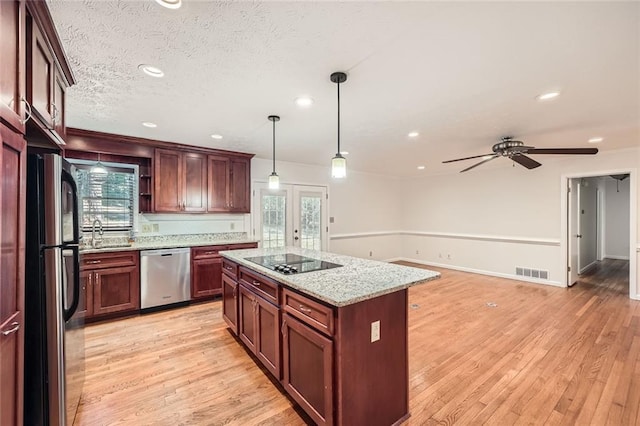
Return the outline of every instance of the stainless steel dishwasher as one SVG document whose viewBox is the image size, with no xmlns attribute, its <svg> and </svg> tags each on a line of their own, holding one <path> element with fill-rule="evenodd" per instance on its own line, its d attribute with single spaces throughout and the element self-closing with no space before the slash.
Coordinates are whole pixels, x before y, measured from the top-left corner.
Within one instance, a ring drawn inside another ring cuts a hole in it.
<svg viewBox="0 0 640 426">
<path fill-rule="evenodd" d="M 190 248 L 171 249 L 144 250 L 140 252 L 141 272 L 141 308 L 143 309 L 162 306 L 190 300 Z"/>
</svg>

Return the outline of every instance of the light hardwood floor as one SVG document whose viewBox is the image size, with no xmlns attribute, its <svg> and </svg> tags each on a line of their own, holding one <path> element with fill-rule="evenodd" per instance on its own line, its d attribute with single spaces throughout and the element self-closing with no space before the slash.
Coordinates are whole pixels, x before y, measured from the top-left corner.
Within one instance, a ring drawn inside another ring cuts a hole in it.
<svg viewBox="0 0 640 426">
<path fill-rule="evenodd" d="M 640 302 L 628 299 L 628 262 L 608 261 L 569 290 L 441 269 L 442 278 L 409 290 L 410 410 L 412 415 L 406 425 L 448 424 L 559 424 L 632 425 L 640 423 Z M 85 391 L 75 425 L 255 425 L 300 425 L 306 422 L 295 407 L 228 332 L 221 318 L 220 301 L 216 301 L 87 327 L 87 376 Z"/>
</svg>

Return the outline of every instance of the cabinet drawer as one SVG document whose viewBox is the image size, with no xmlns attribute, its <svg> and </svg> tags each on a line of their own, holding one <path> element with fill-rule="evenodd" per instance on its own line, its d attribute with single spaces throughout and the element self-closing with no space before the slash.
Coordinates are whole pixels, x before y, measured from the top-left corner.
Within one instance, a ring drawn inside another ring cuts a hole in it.
<svg viewBox="0 0 640 426">
<path fill-rule="evenodd" d="M 228 246 L 228 249 L 231 250 L 248 249 L 257 248 L 257 243 L 244 243 L 240 244 L 232 244 Z"/>
<path fill-rule="evenodd" d="M 285 312 L 293 316 L 328 336 L 332 336 L 334 332 L 334 317 L 332 308 L 321 304 L 299 294 L 287 289 L 283 289 L 283 305 Z"/>
<path fill-rule="evenodd" d="M 193 247 L 191 250 L 191 256 L 193 260 L 196 260 L 205 258 L 218 257 L 219 255 L 219 251 L 226 250 L 229 248 L 227 246 L 223 246 L 215 245 L 217 246 Z"/>
<path fill-rule="evenodd" d="M 125 252 L 95 253 L 82 255 L 80 263 L 81 269 L 96 269 L 112 267 L 131 266 L 138 264 L 138 251 L 127 251 Z"/>
<path fill-rule="evenodd" d="M 235 281 L 237 280 L 237 275 L 238 265 L 235 263 L 229 260 L 223 258 L 223 273 L 227 275 Z"/>
<path fill-rule="evenodd" d="M 275 282 L 243 267 L 239 267 L 239 281 L 246 287 L 250 289 L 255 293 L 273 304 L 278 305 L 279 301 L 278 292 L 278 284 Z"/>
</svg>

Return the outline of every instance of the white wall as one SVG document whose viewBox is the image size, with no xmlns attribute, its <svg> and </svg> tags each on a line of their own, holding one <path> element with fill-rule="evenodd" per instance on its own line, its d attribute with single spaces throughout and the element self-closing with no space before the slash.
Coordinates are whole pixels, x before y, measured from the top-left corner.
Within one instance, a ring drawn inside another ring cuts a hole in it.
<svg viewBox="0 0 640 426">
<path fill-rule="evenodd" d="M 338 253 L 381 260 L 400 256 L 400 239 L 397 233 L 401 218 L 401 200 L 398 188 L 401 181 L 397 178 L 348 170 L 348 177 L 343 180 L 331 179 L 330 166 L 324 167 L 285 162 L 276 162 L 276 169 L 282 184 L 313 184 L 327 187 L 329 196 L 329 217 L 334 217 L 334 223 L 329 224 L 329 250 Z M 252 162 L 252 181 L 265 181 L 272 170 L 272 162 L 266 159 L 254 158 Z M 326 162 L 330 164 L 330 157 Z"/>
<path fill-rule="evenodd" d="M 551 157 L 540 158 L 544 166 L 531 170 L 511 166 L 495 169 L 475 169 L 471 172 L 404 180 L 402 222 L 404 233 L 401 257 L 427 263 L 515 278 L 516 266 L 537 268 L 549 271 L 548 284 L 561 285 L 565 276 L 561 247 L 561 199 L 562 176 L 621 169 L 638 170 L 640 149 L 633 149 L 609 153 L 601 152 L 595 156 Z M 638 204 L 637 187 L 634 202 Z M 638 294 L 637 288 L 631 295 Z"/>
<path fill-rule="evenodd" d="M 629 213 L 630 191 L 630 179 L 628 178 L 620 182 L 610 177 L 606 177 L 604 181 L 605 185 L 605 236 L 604 247 L 605 257 L 617 259 L 629 259 Z M 616 182 L 618 182 L 618 189 L 616 186 Z"/>
<path fill-rule="evenodd" d="M 597 240 L 598 236 L 597 221 L 598 216 L 597 211 L 597 198 L 599 177 L 590 177 L 588 178 L 579 179 L 580 191 L 579 201 L 580 203 L 580 233 L 582 236 L 579 241 L 580 246 L 579 267 L 580 273 L 584 272 L 593 265 L 597 260 Z"/>
</svg>

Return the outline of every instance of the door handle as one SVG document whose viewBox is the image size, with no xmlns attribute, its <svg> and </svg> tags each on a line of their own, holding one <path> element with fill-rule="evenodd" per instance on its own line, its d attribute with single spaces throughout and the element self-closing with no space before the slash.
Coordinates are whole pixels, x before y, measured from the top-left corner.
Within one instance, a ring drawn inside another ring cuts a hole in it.
<svg viewBox="0 0 640 426">
<path fill-rule="evenodd" d="M 7 336 L 14 333 L 18 331 L 20 327 L 20 325 L 18 322 L 14 322 L 11 324 L 12 328 L 8 330 L 2 331 L 2 335 Z"/>
<path fill-rule="evenodd" d="M 577 238 L 582 238 L 582 235 L 581 234 L 577 234 L 576 237 Z"/>
<path fill-rule="evenodd" d="M 300 237 L 296 236 L 295 235 L 294 240 L 298 241 L 296 240 L 299 240 L 299 238 Z"/>
</svg>

